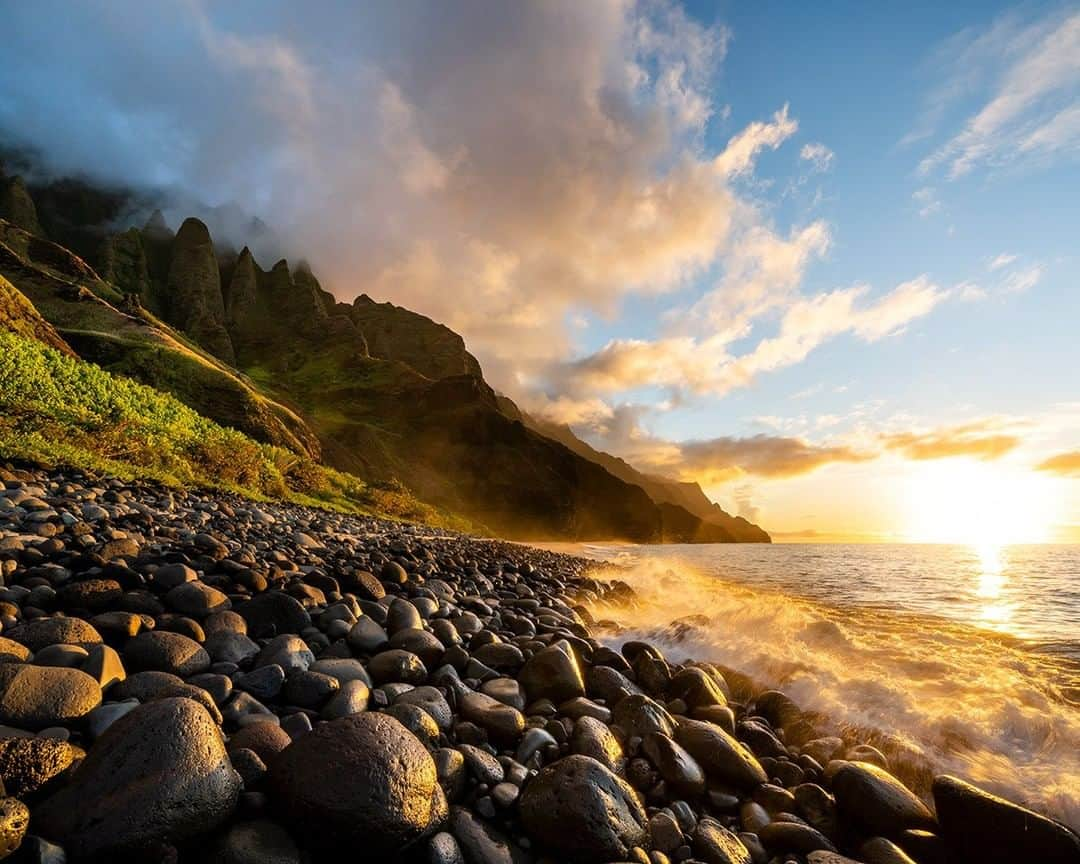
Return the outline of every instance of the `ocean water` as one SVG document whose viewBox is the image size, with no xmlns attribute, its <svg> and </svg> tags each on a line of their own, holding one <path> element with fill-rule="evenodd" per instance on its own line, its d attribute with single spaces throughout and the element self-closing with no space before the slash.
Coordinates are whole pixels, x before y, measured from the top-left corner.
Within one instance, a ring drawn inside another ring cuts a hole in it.
<svg viewBox="0 0 1080 864">
<path fill-rule="evenodd" d="M 631 606 L 594 608 L 592 613 L 628 629 L 608 639 L 613 645 L 632 637 L 661 643 L 671 660 L 702 659 L 723 664 L 785 691 L 806 710 L 818 711 L 833 730 L 877 744 L 889 754 L 893 771 L 924 795 L 932 773 L 953 773 L 1080 828 L 1080 546 L 977 547 L 938 545 L 775 544 L 771 545 L 587 545 L 576 548 L 577 554 L 626 566 L 623 576 L 641 598 Z"/>
</svg>

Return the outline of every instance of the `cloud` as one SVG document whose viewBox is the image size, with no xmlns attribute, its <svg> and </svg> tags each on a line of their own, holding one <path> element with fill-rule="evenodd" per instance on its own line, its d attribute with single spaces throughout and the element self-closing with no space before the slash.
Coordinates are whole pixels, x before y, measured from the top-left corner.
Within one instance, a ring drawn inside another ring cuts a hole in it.
<svg viewBox="0 0 1080 864">
<path fill-rule="evenodd" d="M 745 437 L 725 436 L 706 439 L 676 441 L 653 435 L 642 423 L 654 411 L 653 406 L 628 403 L 614 408 L 611 414 L 587 430 L 579 429 L 596 447 L 622 457 L 641 470 L 698 482 L 706 486 L 722 484 L 748 476 L 779 479 L 804 475 L 832 463 L 861 462 L 876 458 L 876 452 L 843 444 L 813 443 L 796 436 L 763 433 Z M 749 505 L 749 486 L 742 487 Z"/>
<path fill-rule="evenodd" d="M 1048 458 L 1036 466 L 1036 470 L 1054 474 L 1059 476 L 1073 478 L 1080 478 L 1080 450 L 1076 451 L 1064 452 Z"/>
<path fill-rule="evenodd" d="M 873 454 L 859 451 L 847 446 L 833 446 L 813 444 L 799 438 L 762 435 L 747 437 L 723 437 L 681 443 L 679 470 L 683 475 L 697 478 L 706 486 L 744 475 L 752 475 L 773 479 L 800 476 L 832 463 L 843 462 L 861 462 L 874 458 Z"/>
<path fill-rule="evenodd" d="M 911 195 L 919 207 L 919 216 L 924 219 L 937 212 L 942 209 L 942 205 L 937 196 L 936 190 L 932 187 L 926 186 L 918 189 Z"/>
<path fill-rule="evenodd" d="M 399 4 L 326 2 L 309 9 L 285 2 L 183 3 L 161 7 L 45 2 L 15 5 L 4 18 L 11 45 L 0 68 L 0 129 L 7 140 L 38 146 L 52 171 L 184 190 L 211 205 L 236 202 L 273 224 L 288 256 L 308 258 L 324 285 L 345 301 L 363 292 L 416 309 L 462 332 L 497 387 L 518 394 L 546 364 L 569 354 L 575 333 L 569 323 L 578 313 L 613 314 L 627 295 L 670 292 L 726 258 L 736 233 L 752 231 L 763 219 L 729 184 L 751 172 L 758 154 L 781 145 L 798 127 L 786 108 L 734 135 L 726 147 L 707 146 L 704 132 L 714 110 L 711 87 L 730 35 L 723 26 L 703 26 L 670 0 L 613 0 L 565 4 L 493 3 L 469 0 L 449 6 L 436 0 Z"/>
<path fill-rule="evenodd" d="M 1008 253 L 1001 253 L 994 257 L 988 264 L 988 270 L 993 271 L 1009 266 L 1017 260 L 1017 255 Z"/>
<path fill-rule="evenodd" d="M 776 335 L 761 339 L 751 350 L 737 356 L 728 352 L 731 342 L 747 334 L 741 329 L 722 331 L 706 337 L 677 336 L 651 340 L 616 339 L 609 342 L 598 351 L 567 365 L 563 373 L 563 384 L 580 392 L 617 393 L 649 386 L 667 387 L 679 392 L 719 395 L 750 384 L 758 375 L 794 365 L 804 360 L 813 350 L 833 338 L 848 333 L 870 343 L 902 331 L 907 325 L 929 313 L 948 294 L 923 277 L 901 284 L 881 297 L 867 301 L 868 287 L 857 286 L 793 300 L 784 311 Z"/>
<path fill-rule="evenodd" d="M 771 122 L 754 122 L 741 132 L 731 138 L 726 147 L 714 160 L 713 165 L 721 176 L 730 177 L 748 173 L 753 167 L 758 154 L 764 149 L 776 149 L 799 129 L 796 119 L 789 117 L 789 106 L 786 104 L 774 114 Z"/>
<path fill-rule="evenodd" d="M 1056 13 L 1022 27 L 1012 16 L 998 21 L 987 33 L 976 36 L 965 34 L 966 44 L 953 42 L 956 58 L 948 73 L 956 80 L 942 88 L 938 96 L 939 115 L 946 101 L 955 100 L 965 84 L 970 86 L 989 74 L 996 73 L 991 95 L 952 137 L 923 160 L 919 169 L 924 174 L 943 166 L 951 180 L 964 175 L 979 166 L 995 167 L 1027 157 L 1059 154 L 1080 147 L 1080 13 Z"/>
<path fill-rule="evenodd" d="M 1004 293 L 1013 294 L 1023 293 L 1031 289 L 1040 281 L 1042 274 L 1042 265 L 1034 265 L 1008 274 L 1003 283 L 1001 289 Z"/>
<path fill-rule="evenodd" d="M 899 452 L 908 460 L 923 461 L 965 456 L 985 461 L 996 460 L 1016 449 L 1021 443 L 1021 437 L 1007 430 L 1011 425 L 998 419 L 990 418 L 923 432 L 908 431 L 880 435 L 880 443 L 888 450 Z"/>
<path fill-rule="evenodd" d="M 800 151 L 800 158 L 810 163 L 814 170 L 820 172 L 824 172 L 830 169 L 835 156 L 834 152 L 822 143 L 809 143 L 804 145 Z"/>
</svg>

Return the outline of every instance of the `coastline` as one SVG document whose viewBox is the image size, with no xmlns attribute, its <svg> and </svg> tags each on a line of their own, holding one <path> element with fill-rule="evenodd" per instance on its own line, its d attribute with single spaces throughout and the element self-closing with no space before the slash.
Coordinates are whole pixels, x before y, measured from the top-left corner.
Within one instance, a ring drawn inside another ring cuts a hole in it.
<svg viewBox="0 0 1080 864">
<path fill-rule="evenodd" d="M 642 603 L 617 570 L 554 551 L 289 505 L 258 504 L 235 497 L 63 475 L 4 471 L 0 502 L 4 664 L 0 664 L 0 771 L 7 793 L 0 808 L 35 855 L 61 844 L 72 860 L 125 860 L 302 861 L 302 851 L 332 854 L 362 843 L 388 860 L 497 862 L 689 860 L 759 862 L 792 854 L 814 863 L 883 860 L 883 851 L 921 862 L 979 860 L 1080 860 L 1080 838 L 1060 825 L 947 778 L 927 778 L 925 803 L 888 772 L 889 756 L 857 737 L 823 734 L 824 720 L 775 690 L 762 690 L 736 669 L 677 659 L 593 615 Z M 132 786 L 132 764 L 150 785 Z"/>
</svg>

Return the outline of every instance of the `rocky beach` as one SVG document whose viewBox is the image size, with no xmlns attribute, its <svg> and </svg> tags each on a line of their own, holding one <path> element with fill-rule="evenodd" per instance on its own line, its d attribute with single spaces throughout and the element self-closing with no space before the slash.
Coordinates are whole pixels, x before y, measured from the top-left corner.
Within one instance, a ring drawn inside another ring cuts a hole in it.
<svg viewBox="0 0 1080 864">
<path fill-rule="evenodd" d="M 1080 861 L 1080 838 L 1064 826 L 949 777 L 937 777 L 921 798 L 890 774 L 889 758 L 864 742 L 820 735 L 814 718 L 778 691 L 762 690 L 736 671 L 705 664 L 674 665 L 649 643 L 617 641 L 617 623 L 592 620 L 590 605 L 636 602 L 617 571 L 554 552 L 327 511 L 96 477 L 10 468 L 0 471 L 0 624 L 0 751 L 2 855 L 13 861 L 166 861 L 241 864 L 362 860 L 484 864 L 535 862 L 703 862 L 707 864 Z"/>
</svg>

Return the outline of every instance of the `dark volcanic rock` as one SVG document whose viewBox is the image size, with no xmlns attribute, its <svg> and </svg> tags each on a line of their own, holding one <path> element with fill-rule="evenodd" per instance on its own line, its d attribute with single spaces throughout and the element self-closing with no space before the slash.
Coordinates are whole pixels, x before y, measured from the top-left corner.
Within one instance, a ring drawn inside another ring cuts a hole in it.
<svg viewBox="0 0 1080 864">
<path fill-rule="evenodd" d="M 935 824 L 933 816 L 924 804 L 896 778 L 876 765 L 860 762 L 851 762 L 841 766 L 832 779 L 832 788 L 841 815 L 871 832 L 890 837 L 908 828 L 933 828 Z"/>
<path fill-rule="evenodd" d="M 26 729 L 39 729 L 80 719 L 101 703 L 101 690 L 96 680 L 81 670 L 58 667 L 33 666 L 9 663 L 0 665 L 0 722 Z"/>
<path fill-rule="evenodd" d="M 113 723 L 74 773 L 71 783 L 34 811 L 35 830 L 87 858 L 114 856 L 212 830 L 233 812 L 241 783 L 227 756 L 220 731 L 204 708 L 188 698 L 169 698 L 143 705 Z"/>
<path fill-rule="evenodd" d="M 680 717 L 675 738 L 702 766 L 709 775 L 742 788 L 753 788 L 768 781 L 766 773 L 750 750 L 719 727 L 713 724 Z"/>
<path fill-rule="evenodd" d="M 519 804 L 520 817 L 529 833 L 553 851 L 575 860 L 586 862 L 629 861 L 633 847 L 645 845 L 647 817 L 642 803 L 633 788 L 593 758 L 573 754 L 550 765 L 526 785 Z"/>
<path fill-rule="evenodd" d="M 20 847 L 28 828 L 30 817 L 29 811 L 24 803 L 13 797 L 0 798 L 0 858 L 5 858 Z"/>
<path fill-rule="evenodd" d="M 7 793 L 23 799 L 46 788 L 85 755 L 81 749 L 67 742 L 45 738 L 0 738 L 0 778 Z"/>
<path fill-rule="evenodd" d="M 94 627 L 82 619 L 67 617 L 54 617 L 22 622 L 4 632 L 7 637 L 27 647 L 30 651 L 35 653 L 45 647 L 55 644 L 67 644 L 76 645 L 88 649 L 93 645 L 102 642 L 102 638 Z"/>
<path fill-rule="evenodd" d="M 268 779 L 275 809 L 305 846 L 329 852 L 362 848 L 371 856 L 393 856 L 442 824 L 447 815 L 447 802 L 437 780 L 435 763 L 420 741 L 391 716 L 364 713 L 324 723 L 294 742 L 273 761 Z"/>
<path fill-rule="evenodd" d="M 161 671 L 171 673 L 183 678 L 205 671 L 211 664 L 209 655 L 198 643 L 182 634 L 162 631 L 151 631 L 142 633 L 130 640 L 125 648 L 123 656 L 125 667 L 132 671 Z"/>
<path fill-rule="evenodd" d="M 519 681 L 525 689 L 528 701 L 546 698 L 558 703 L 586 694 L 582 672 L 569 642 L 563 640 L 536 653 L 526 662 L 519 675 Z"/>
<path fill-rule="evenodd" d="M 189 218 L 182 223 L 173 243 L 172 258 L 168 273 L 168 294 L 167 303 L 169 320 L 221 359 L 231 363 L 235 362 L 234 350 L 225 325 L 225 311 L 218 266 L 209 232 L 206 226 L 197 219 Z"/>
<path fill-rule="evenodd" d="M 990 794 L 954 777 L 944 775 L 936 778 L 933 784 L 933 795 L 943 837 L 952 855 L 959 861 L 976 861 L 980 864 L 1013 864 L 1020 861 L 1037 861 L 1041 864 L 1080 864 L 1080 837 L 1065 826 Z"/>
</svg>

